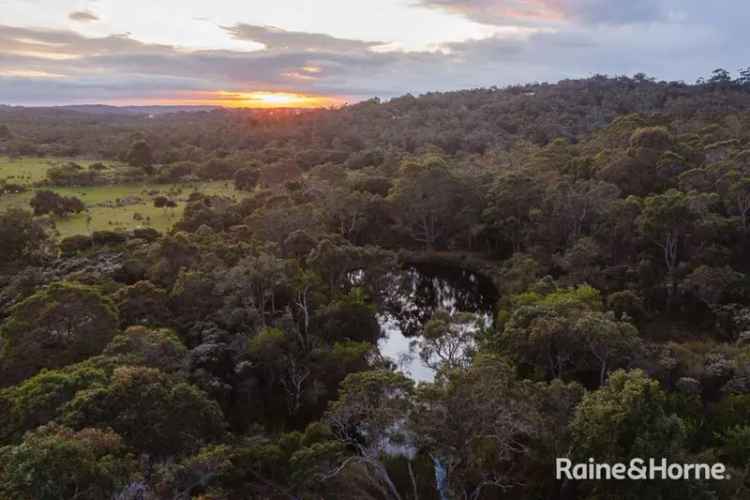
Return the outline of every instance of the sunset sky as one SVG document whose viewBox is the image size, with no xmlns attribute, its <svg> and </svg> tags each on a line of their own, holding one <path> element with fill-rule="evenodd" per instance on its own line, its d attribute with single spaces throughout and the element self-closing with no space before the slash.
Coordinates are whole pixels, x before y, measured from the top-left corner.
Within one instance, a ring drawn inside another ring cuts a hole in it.
<svg viewBox="0 0 750 500">
<path fill-rule="evenodd" d="M 47 105 L 93 103 L 118 104 L 213 104 L 254 107 L 308 107 L 338 105 L 376 96 L 386 98 L 403 94 L 590 76 L 595 73 L 630 74 L 642 71 L 661 79 L 693 81 L 720 66 L 732 71 L 750 65 L 745 34 L 750 17 L 750 3 L 745 0 L 299 0 L 214 0 L 206 3 L 193 0 L 0 0 L 0 104 Z"/>
</svg>

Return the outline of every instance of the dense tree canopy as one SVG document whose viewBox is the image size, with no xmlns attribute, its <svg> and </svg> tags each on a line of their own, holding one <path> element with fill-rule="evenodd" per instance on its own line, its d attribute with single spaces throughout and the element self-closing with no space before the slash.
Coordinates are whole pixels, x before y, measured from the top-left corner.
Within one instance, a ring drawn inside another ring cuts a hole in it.
<svg viewBox="0 0 750 500">
<path fill-rule="evenodd" d="M 28 196 L 10 178 L 0 186 L 0 196 L 26 196 L 35 211 L 0 211 L 0 497 L 24 499 L 360 499 L 745 500 L 750 494 L 750 261 L 750 96 L 747 70 L 737 79 L 719 70 L 701 83 L 659 82 L 642 75 L 410 96 L 325 110 L 221 110 L 142 117 L 63 110 L 0 108 L 0 120 L 12 134 L 0 134 L 0 153 L 64 158 Z M 176 224 L 162 235 L 141 218 L 137 229 L 93 231 L 57 240 L 53 226 L 68 210 L 66 198 L 48 193 L 125 182 L 145 183 L 149 198 Z M 556 481 L 555 458 L 617 462 L 652 456 L 687 463 L 726 463 L 731 478 L 725 481 L 647 482 Z M 197 182 L 238 189 L 230 196 L 198 192 Z M 417 383 L 402 372 L 408 366 L 424 367 L 431 375 Z M 439 269 L 462 277 L 458 287 L 426 271 Z M 394 341 L 405 345 L 402 360 L 385 356 Z"/>
</svg>

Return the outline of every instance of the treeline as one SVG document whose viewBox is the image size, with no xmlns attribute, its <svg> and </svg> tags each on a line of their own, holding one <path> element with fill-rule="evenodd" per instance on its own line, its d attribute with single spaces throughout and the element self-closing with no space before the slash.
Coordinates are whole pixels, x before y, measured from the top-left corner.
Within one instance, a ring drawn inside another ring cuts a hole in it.
<svg viewBox="0 0 750 500">
<path fill-rule="evenodd" d="M 663 113 L 684 118 L 747 109 L 750 99 L 747 69 L 735 80 L 726 70 L 718 69 L 708 78 L 692 85 L 681 82 L 658 82 L 644 75 L 611 78 L 599 76 L 584 80 L 567 80 L 554 84 L 541 84 L 426 94 L 418 97 L 408 95 L 382 103 L 377 99 L 334 110 L 221 110 L 151 115 L 99 114 L 56 108 L 22 108 L 0 107 L 0 152 L 18 155 L 78 156 L 125 160 L 135 139 L 142 138 L 152 145 L 157 163 L 204 160 L 235 152 L 258 153 L 263 162 L 294 158 L 302 165 L 312 166 L 329 161 L 331 156 L 350 158 L 353 166 L 366 166 L 370 148 L 411 152 L 427 145 L 436 145 L 449 155 L 482 153 L 492 149 L 507 149 L 521 137 L 541 146 L 561 136 L 574 141 L 607 124 L 619 115 L 633 113 Z"/>
</svg>

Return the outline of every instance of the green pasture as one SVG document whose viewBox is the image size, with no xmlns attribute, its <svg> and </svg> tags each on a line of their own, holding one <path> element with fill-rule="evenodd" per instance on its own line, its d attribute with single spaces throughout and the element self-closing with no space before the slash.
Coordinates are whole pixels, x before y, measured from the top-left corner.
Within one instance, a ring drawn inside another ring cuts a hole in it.
<svg viewBox="0 0 750 500">
<path fill-rule="evenodd" d="M 143 183 L 110 185 L 87 187 L 53 187 L 45 188 L 64 196 L 75 196 L 82 200 L 87 208 L 86 212 L 60 219 L 52 220 L 61 237 L 79 234 L 88 234 L 96 230 L 129 229 L 141 227 L 151 227 L 160 231 L 167 231 L 179 220 L 189 195 L 195 191 L 210 195 L 222 195 L 237 199 L 242 195 L 236 191 L 232 182 L 224 181 L 214 182 L 194 182 L 177 184 L 157 184 Z M 60 164 L 60 160 L 34 159 L 10 160 L 6 158 L 0 158 L 0 178 L 19 184 L 30 185 L 44 179 L 47 170 L 52 166 Z M 34 194 L 34 187 L 27 192 L 0 196 L 0 212 L 11 208 L 30 209 L 29 202 Z M 166 195 L 178 203 L 176 208 L 154 208 L 153 199 L 159 195 Z M 83 162 L 75 161 L 84 166 L 94 162 Z"/>
<path fill-rule="evenodd" d="M 0 156 L 0 180 L 6 180 L 13 183 L 27 186 L 45 179 L 48 170 L 53 167 L 64 163 L 59 160 L 39 158 L 10 158 Z"/>
</svg>

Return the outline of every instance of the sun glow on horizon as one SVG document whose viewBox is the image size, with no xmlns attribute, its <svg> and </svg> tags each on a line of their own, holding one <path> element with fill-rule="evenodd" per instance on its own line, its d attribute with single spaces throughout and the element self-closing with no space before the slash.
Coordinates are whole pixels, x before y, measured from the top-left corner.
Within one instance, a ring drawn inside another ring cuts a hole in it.
<svg viewBox="0 0 750 500">
<path fill-rule="evenodd" d="M 158 104 L 169 105 L 191 105 L 220 106 L 230 108 L 255 108 L 262 109 L 285 108 L 303 108 L 307 109 L 342 106 L 345 100 L 335 97 L 309 95 L 293 92 L 258 91 L 246 92 L 216 91 L 191 92 L 184 95 L 168 99 L 159 99 Z"/>
</svg>

